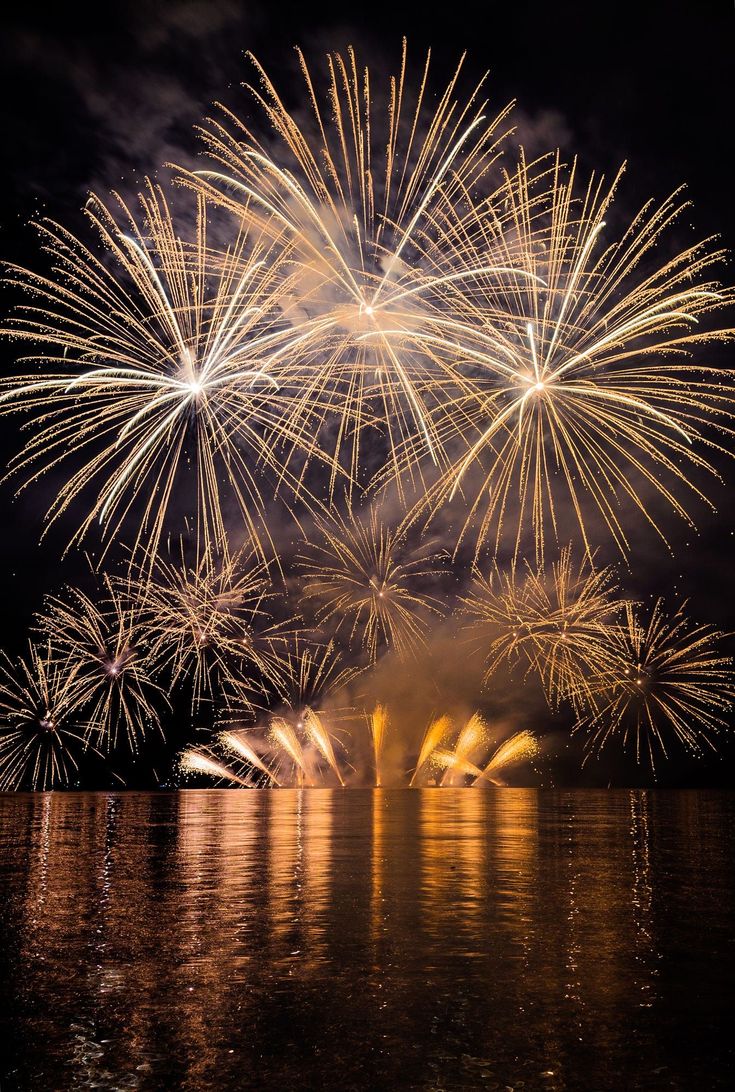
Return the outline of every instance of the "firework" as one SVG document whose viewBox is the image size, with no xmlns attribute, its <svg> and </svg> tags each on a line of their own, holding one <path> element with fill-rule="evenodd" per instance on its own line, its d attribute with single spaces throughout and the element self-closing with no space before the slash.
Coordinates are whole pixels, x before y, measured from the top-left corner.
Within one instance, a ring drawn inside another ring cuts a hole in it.
<svg viewBox="0 0 735 1092">
<path fill-rule="evenodd" d="M 321 756 L 325 759 L 337 778 L 341 786 L 345 784 L 336 759 L 332 739 L 324 724 L 321 716 L 308 707 L 304 712 L 302 722 L 304 733 L 308 741 L 314 745 Z"/>
<path fill-rule="evenodd" d="M 412 787 L 417 777 L 432 755 L 439 747 L 443 739 L 451 729 L 452 721 L 449 716 L 444 715 L 429 722 L 425 731 L 421 744 L 417 761 L 409 785 Z"/>
<path fill-rule="evenodd" d="M 464 610 L 470 617 L 470 628 L 485 654 L 487 683 L 502 662 L 513 668 L 520 663 L 526 674 L 537 673 L 552 708 L 557 708 L 562 700 L 568 700 L 576 707 L 589 701 L 601 678 L 610 670 L 606 643 L 614 633 L 625 604 L 618 596 L 612 567 L 595 568 L 586 557 L 575 567 L 570 546 L 566 547 L 548 571 L 545 567 L 527 565 L 521 574 L 516 567 L 504 573 L 495 565 L 488 576 L 476 574 L 472 591 L 463 601 Z"/>
<path fill-rule="evenodd" d="M 251 782 L 241 778 L 227 767 L 206 753 L 193 750 L 186 750 L 181 757 L 179 764 L 181 771 L 185 773 L 204 774 L 215 778 L 219 781 L 226 781 L 244 788 L 253 787 Z"/>
<path fill-rule="evenodd" d="M 303 785 L 304 779 L 308 779 L 309 774 L 302 744 L 299 739 L 294 729 L 284 718 L 276 717 L 271 719 L 270 735 L 273 741 L 282 752 L 294 765 L 299 786 Z"/>
<path fill-rule="evenodd" d="M 378 108 L 368 68 L 360 71 L 354 51 L 329 55 L 326 87 L 298 52 L 310 117 L 300 126 L 262 66 L 251 57 L 261 87 L 247 86 L 271 131 L 267 142 L 224 107 L 220 121 L 211 119 L 201 133 L 215 168 L 183 173 L 183 182 L 266 230 L 282 232 L 298 256 L 301 278 L 295 289 L 296 311 L 308 332 L 299 341 L 300 354 L 336 394 L 335 403 L 354 407 L 355 431 L 350 470 L 358 469 L 360 430 L 374 418 L 388 432 L 391 455 L 404 443 L 440 458 L 441 446 L 434 418 L 447 392 L 463 385 L 451 306 L 457 286 L 506 274 L 473 244 L 484 216 L 498 217 L 491 179 L 509 107 L 494 116 L 488 114 L 482 81 L 463 99 L 459 90 L 463 58 L 445 89 L 433 98 L 428 57 L 414 90 L 404 41 L 400 72 L 390 78 L 385 110 Z M 504 258 L 518 279 L 526 274 L 507 246 Z M 338 430 L 337 444 L 344 442 L 346 432 Z"/>
<path fill-rule="evenodd" d="M 478 783 L 480 779 L 485 779 L 499 787 L 504 783 L 498 778 L 502 772 L 510 767 L 530 760 L 538 756 L 540 750 L 537 738 L 530 732 L 525 730 L 516 733 L 501 743 L 477 778 L 474 784 Z"/>
<path fill-rule="evenodd" d="M 34 297 L 32 302 L 19 309 L 5 333 L 19 341 L 41 347 L 22 361 L 42 371 L 2 381 L 0 410 L 27 413 L 32 436 L 10 468 L 30 483 L 52 468 L 60 473 L 73 462 L 48 515 L 55 520 L 74 503 L 86 504 L 87 512 L 72 541 L 80 540 L 98 520 L 109 542 L 117 538 L 125 523 L 134 526 L 134 550 L 144 541 L 149 556 L 154 556 L 167 522 L 172 495 L 181 496 L 180 481 L 205 546 L 226 536 L 221 507 L 226 496 L 237 504 L 248 529 L 265 554 L 269 542 L 261 543 L 261 474 L 270 473 L 274 484 L 300 493 L 300 479 L 288 468 L 296 450 L 307 460 L 318 452 L 313 437 L 319 431 L 318 411 L 294 372 L 292 347 L 296 331 L 282 319 L 281 305 L 289 274 L 281 275 L 286 252 L 241 230 L 224 253 L 213 252 L 207 242 L 206 209 L 199 199 L 193 244 L 181 241 L 163 191 L 151 185 L 140 197 L 142 229 L 121 198 L 117 218 L 93 197 L 85 211 L 100 239 L 102 257 L 60 226 L 44 221 L 38 228 L 52 267 L 49 277 L 11 266 L 9 280 Z"/>
<path fill-rule="evenodd" d="M 115 748 L 122 732 L 131 751 L 137 751 L 148 729 L 160 729 L 157 701 L 165 698 L 160 688 L 153 680 L 154 665 L 146 645 L 146 638 L 136 607 L 104 576 L 95 602 L 80 589 L 69 588 L 64 597 L 52 596 L 47 598 L 44 612 L 37 621 L 37 627 L 54 653 L 73 677 L 77 705 L 85 710 L 87 740 L 93 739 L 98 749 L 109 752 Z"/>
<path fill-rule="evenodd" d="M 145 559 L 139 572 L 122 582 L 136 602 L 150 636 L 152 659 L 170 676 L 172 688 L 185 681 L 190 685 L 195 709 L 203 700 L 211 700 L 215 692 L 225 691 L 250 707 L 249 695 L 260 694 L 278 673 L 278 659 L 270 639 L 281 627 L 271 625 L 267 605 L 273 594 L 267 568 L 254 550 L 245 549 L 233 555 L 224 547 L 218 549 L 213 545 L 189 561 L 182 543 L 178 554 Z"/>
<path fill-rule="evenodd" d="M 523 251 L 526 276 L 489 281 L 486 293 L 464 292 L 463 341 L 466 361 L 475 368 L 476 389 L 466 402 L 466 446 L 419 507 L 432 510 L 464 491 L 471 500 L 462 535 L 475 532 L 478 549 L 494 535 L 497 550 L 508 527 L 518 554 L 529 528 L 541 563 L 547 537 L 558 539 L 560 518 L 576 521 L 586 550 L 592 556 L 591 518 L 603 523 L 623 554 L 631 547 L 618 512 L 624 501 L 663 536 L 650 497 L 663 501 L 692 523 L 679 491 L 705 500 L 698 483 L 700 472 L 715 472 L 705 452 L 721 451 L 712 432 L 731 438 L 732 398 L 726 374 L 701 359 L 705 343 L 731 338 L 732 330 L 714 329 L 701 322 L 730 302 L 732 293 L 721 289 L 711 272 L 724 255 L 707 240 L 689 247 L 661 263 L 654 252 L 683 208 L 678 192 L 658 206 L 649 201 L 616 240 L 603 237 L 618 178 L 608 189 L 595 177 L 579 192 L 575 168 L 566 171 L 557 160 L 544 216 L 536 213 L 535 175 L 522 160 L 506 191 L 508 221 L 502 231 L 489 219 L 487 247 L 503 250 L 505 234 Z"/>
<path fill-rule="evenodd" d="M 343 656 L 333 641 L 324 644 L 310 640 L 296 631 L 284 637 L 274 637 L 270 643 L 279 659 L 279 676 L 276 683 L 278 701 L 299 721 L 307 708 L 319 713 L 323 712 L 323 704 L 328 698 L 336 713 L 343 707 L 335 706 L 335 697 L 349 685 L 359 674 L 359 668 L 345 664 Z"/>
<path fill-rule="evenodd" d="M 402 530 L 384 525 L 375 509 L 371 509 L 366 519 L 352 513 L 346 518 L 335 516 L 330 524 L 321 523 L 318 528 L 322 542 L 310 546 L 300 559 L 306 597 L 317 601 L 317 624 L 331 624 L 335 634 L 344 634 L 349 648 L 362 647 L 371 663 L 376 661 L 380 652 L 388 648 L 405 657 L 424 644 L 430 617 L 440 614 L 441 604 L 436 598 L 419 590 L 421 583 L 437 575 L 439 555 L 425 550 L 409 551 Z"/>
<path fill-rule="evenodd" d="M 611 669 L 600 679 L 598 701 L 589 714 L 580 718 L 575 730 L 585 730 L 587 755 L 598 753 L 614 740 L 618 740 L 625 750 L 632 748 L 638 762 L 648 763 L 655 772 L 656 757 L 668 758 L 670 741 L 678 743 L 692 756 L 701 757 L 708 750 L 715 750 L 714 736 L 726 725 L 725 715 L 731 708 L 735 692 L 731 670 L 731 659 L 723 655 L 718 647 L 723 635 L 709 626 L 692 623 L 681 608 L 669 616 L 661 599 L 647 611 L 628 604 L 626 611 L 626 624 L 614 632 L 604 646 Z"/>
<path fill-rule="evenodd" d="M 461 772 L 467 772 L 463 766 L 469 762 L 470 756 L 482 746 L 486 741 L 488 729 L 484 720 L 479 713 L 474 713 L 462 728 L 457 739 L 454 749 L 449 755 L 453 760 L 447 767 L 440 783 L 444 785 L 452 769 L 457 769 Z M 479 770 L 475 776 L 479 775 Z"/>
<path fill-rule="evenodd" d="M 381 787 L 380 757 L 388 713 L 384 706 L 377 706 L 370 718 L 374 749 L 374 769 L 362 770 L 356 756 L 351 755 L 352 727 L 348 728 L 337 752 L 334 745 L 336 737 L 328 725 L 327 719 L 306 708 L 297 721 L 273 715 L 266 728 L 221 734 L 216 741 L 227 754 L 225 760 L 210 749 L 184 752 L 185 770 L 211 775 L 218 780 L 228 777 L 235 783 L 239 777 L 250 787 L 257 787 L 253 774 L 265 774 L 268 783 L 280 787 L 311 787 L 325 783 L 325 764 L 341 786 L 345 787 L 347 770 L 357 774 L 357 784 L 369 783 L 372 772 L 374 787 Z M 499 745 L 488 761 L 480 762 L 480 756 L 487 754 L 489 729 L 478 712 L 464 723 L 453 749 L 442 746 L 451 729 L 451 718 L 443 716 L 431 721 L 423 737 L 419 757 L 410 786 L 422 769 L 429 766 L 442 768 L 444 772 L 438 783 L 440 787 L 448 784 L 447 775 L 455 773 L 470 778 L 473 786 L 485 780 L 501 787 L 501 773 L 510 767 L 530 760 L 539 753 L 538 742 L 529 731 L 518 732 Z M 238 769 L 233 769 L 224 763 L 233 757 L 238 761 Z"/>
<path fill-rule="evenodd" d="M 78 719 L 79 706 L 76 674 L 77 666 L 55 656 L 50 648 L 30 644 L 27 658 L 13 662 L 4 653 L 0 653 L 0 789 L 22 789 L 46 790 L 66 786 L 78 770 L 77 756 L 87 747 L 88 734 Z"/>
<path fill-rule="evenodd" d="M 225 732 L 220 735 L 219 739 L 225 749 L 252 767 L 265 774 L 269 781 L 278 787 L 280 783 L 275 773 L 267 766 L 246 737 L 245 733 Z"/>
<path fill-rule="evenodd" d="M 381 787 L 382 782 L 381 769 L 381 758 L 385 736 L 389 721 L 387 710 L 382 704 L 378 704 L 368 718 L 368 722 L 374 758 L 375 776 L 375 787 Z"/>
</svg>

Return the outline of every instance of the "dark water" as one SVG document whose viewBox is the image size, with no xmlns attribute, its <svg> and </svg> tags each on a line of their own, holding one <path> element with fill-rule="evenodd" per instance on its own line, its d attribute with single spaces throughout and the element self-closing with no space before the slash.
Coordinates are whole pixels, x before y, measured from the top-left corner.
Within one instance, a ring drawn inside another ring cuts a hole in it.
<svg viewBox="0 0 735 1092">
<path fill-rule="evenodd" d="M 0 1089 L 88 1089 L 708 1089 L 732 1086 L 735 944 L 733 935 L 735 796 L 703 792 L 371 791 L 280 791 L 0 796 L 0 1028 L 4 1040 Z"/>
</svg>

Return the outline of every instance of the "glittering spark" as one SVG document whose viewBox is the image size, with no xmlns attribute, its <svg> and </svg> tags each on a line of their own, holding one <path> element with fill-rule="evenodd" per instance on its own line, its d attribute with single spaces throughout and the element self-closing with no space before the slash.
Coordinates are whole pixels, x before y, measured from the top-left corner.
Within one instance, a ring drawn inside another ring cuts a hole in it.
<svg viewBox="0 0 735 1092">
<path fill-rule="evenodd" d="M 706 501 L 699 478 L 715 471 L 710 457 L 732 447 L 732 394 L 727 372 L 713 365 L 706 355 L 707 344 L 732 338 L 732 330 L 711 327 L 710 317 L 731 301 L 733 293 L 720 287 L 711 270 L 724 256 L 706 239 L 662 260 L 657 252 L 683 207 L 678 191 L 658 206 L 649 201 L 617 238 L 605 225 L 618 179 L 608 188 L 596 177 L 580 190 L 575 167 L 567 171 L 557 162 L 543 217 L 534 211 L 534 175 L 522 160 L 507 188 L 508 221 L 500 232 L 489 219 L 487 247 L 502 253 L 506 236 L 523 251 L 526 277 L 507 275 L 502 286 L 494 278 L 483 296 L 475 289 L 463 294 L 462 336 L 466 363 L 474 368 L 476 389 L 466 402 L 466 444 L 419 508 L 427 512 L 464 494 L 469 510 L 459 537 L 475 534 L 478 552 L 484 543 L 499 549 L 509 535 L 517 555 L 531 532 L 538 561 L 543 561 L 546 540 L 559 540 L 560 519 L 577 524 L 582 542 L 590 556 L 601 523 L 623 553 L 629 553 L 631 521 L 622 522 L 621 505 L 665 535 L 657 513 L 666 506 L 692 524 L 683 494 Z"/>
<path fill-rule="evenodd" d="M 299 559 L 305 596 L 317 602 L 317 623 L 331 626 L 335 635 L 345 635 L 349 648 L 362 648 L 372 664 L 384 650 L 392 650 L 405 657 L 424 645 L 431 618 L 440 616 L 442 604 L 435 597 L 421 590 L 423 584 L 439 573 L 440 554 L 424 548 L 410 550 L 402 530 L 385 525 L 375 508 L 365 516 L 350 512 L 348 516 L 335 516 L 330 523 L 319 523 L 317 541 L 306 546 Z"/>
<path fill-rule="evenodd" d="M 21 789 L 46 790 L 67 786 L 78 771 L 78 757 L 87 747 L 87 734 L 79 719 L 78 690 L 75 665 L 58 658 L 49 647 L 30 644 L 27 656 L 14 662 L 4 652 L 0 654 L 0 789 Z"/>
<path fill-rule="evenodd" d="M 155 664 L 147 644 L 147 636 L 138 611 L 132 601 L 113 585 L 109 577 L 104 576 L 94 600 L 79 588 L 67 588 L 65 594 L 47 597 L 44 611 L 35 624 L 53 652 L 73 675 L 77 704 L 84 709 L 87 737 L 100 751 L 109 752 L 115 749 L 122 735 L 131 750 L 137 752 L 148 730 L 161 730 L 158 706 L 167 702 L 164 693 L 154 680 Z"/>
<path fill-rule="evenodd" d="M 463 608 L 469 619 L 468 627 L 485 657 L 487 683 L 500 664 L 523 667 L 525 677 L 534 672 L 540 678 L 548 701 L 554 709 L 565 699 L 578 708 L 588 700 L 610 666 L 605 644 L 616 631 L 625 603 L 618 595 L 614 571 L 609 565 L 598 569 L 585 557 L 575 566 L 571 548 L 565 546 L 556 562 L 550 567 L 528 565 L 503 571 L 496 564 L 487 575 L 477 573 L 469 593 L 463 600 Z"/>
<path fill-rule="evenodd" d="M 723 635 L 711 627 L 689 621 L 682 607 L 672 614 L 667 613 L 663 600 L 658 599 L 648 610 L 632 605 L 626 608 L 626 624 L 608 636 L 605 647 L 610 669 L 600 680 L 597 697 L 588 715 L 580 717 L 575 730 L 585 732 L 587 755 L 598 753 L 615 740 L 626 750 L 632 750 L 638 762 L 648 764 L 654 771 L 657 759 L 668 759 L 671 743 L 678 744 L 696 758 L 716 749 L 715 737 L 726 725 L 726 715 L 732 707 L 735 691 L 731 668 L 732 661 L 719 650 Z"/>
<path fill-rule="evenodd" d="M 282 274 L 288 251 L 241 229 L 225 252 L 214 251 L 207 241 L 207 211 L 199 198 L 193 242 L 183 242 L 162 189 L 151 185 L 140 197 L 140 220 L 119 197 L 115 215 L 93 197 L 85 210 L 99 237 L 100 250 L 91 249 L 56 223 L 45 221 L 37 226 L 52 268 L 47 276 L 10 266 L 9 281 L 33 297 L 12 318 L 4 333 L 34 349 L 22 362 L 38 371 L 1 380 L 0 411 L 25 414 L 30 435 L 21 453 L 11 462 L 11 473 L 23 476 L 23 488 L 48 473 L 67 474 L 47 515 L 52 522 L 74 505 L 88 510 L 72 541 L 77 543 L 97 521 L 109 544 L 131 529 L 135 549 L 142 544 L 154 555 L 167 525 L 173 496 L 189 505 L 205 547 L 225 536 L 223 504 L 230 500 L 264 554 L 269 552 L 267 525 L 263 531 L 262 480 L 270 479 L 269 490 L 302 495 L 303 462 L 320 455 L 315 440 L 323 415 L 294 370 L 293 344 L 299 332 L 283 321 L 281 306 L 290 278 Z M 292 473 L 290 465 L 296 455 L 302 458 L 302 469 Z"/>
</svg>

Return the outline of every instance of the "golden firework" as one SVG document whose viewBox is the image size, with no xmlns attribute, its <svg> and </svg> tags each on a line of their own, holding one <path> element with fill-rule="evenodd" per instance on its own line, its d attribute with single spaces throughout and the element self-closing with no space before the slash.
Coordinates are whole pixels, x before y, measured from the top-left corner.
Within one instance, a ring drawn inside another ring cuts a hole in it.
<svg viewBox="0 0 735 1092">
<path fill-rule="evenodd" d="M 246 548 L 232 555 L 226 547 L 215 548 L 214 544 L 189 561 L 182 542 L 177 556 L 170 551 L 150 559 L 146 556 L 138 572 L 121 582 L 134 600 L 148 630 L 151 658 L 170 678 L 172 688 L 184 682 L 190 685 L 194 707 L 218 694 L 251 708 L 251 699 L 264 698 L 267 687 L 278 675 L 278 654 L 271 638 L 282 628 L 271 624 L 267 602 L 273 595 L 268 569 L 255 550 Z"/>
<path fill-rule="evenodd" d="M 470 617 L 469 628 L 485 657 L 487 683 L 502 662 L 512 669 L 520 663 L 526 676 L 533 672 L 540 678 L 548 701 L 554 709 L 565 699 L 577 707 L 589 701 L 611 666 L 605 644 L 614 636 L 625 602 L 618 597 L 613 568 L 608 566 L 597 570 L 586 556 L 575 566 L 571 547 L 564 547 L 558 560 L 549 568 L 526 565 L 520 573 L 516 567 L 502 572 L 496 564 L 487 576 L 477 572 L 471 592 L 463 599 L 464 612 Z"/>
<path fill-rule="evenodd" d="M 470 507 L 460 535 L 475 534 L 478 552 L 487 541 L 498 550 L 508 533 L 517 556 L 530 532 L 538 562 L 543 562 L 546 538 L 559 539 L 560 526 L 575 522 L 587 553 L 593 554 L 592 520 L 602 523 L 624 554 L 631 545 L 619 513 L 623 504 L 665 536 L 653 503 L 661 501 L 692 523 L 682 492 L 703 500 L 699 472 L 715 473 L 707 452 L 729 450 L 729 442 L 718 448 L 717 434 L 732 438 L 732 394 L 726 370 L 715 367 L 705 354 L 707 344 L 731 338 L 733 330 L 712 327 L 708 320 L 732 300 L 732 292 L 722 289 L 712 273 L 724 256 L 707 238 L 662 261 L 655 252 L 684 207 L 678 191 L 658 205 L 648 201 L 623 232 L 615 237 L 605 226 L 619 178 L 609 187 L 593 175 L 586 187 L 578 188 L 576 167 L 566 170 L 557 159 L 550 188 L 544 174 L 540 213 L 535 193 L 537 178 L 522 158 L 516 174 L 508 179 L 503 228 L 488 217 L 486 242 L 477 241 L 482 253 L 522 249 L 524 276 L 506 274 L 502 286 L 492 277 L 485 292 L 464 292 L 460 301 L 464 358 L 473 371 L 475 388 L 462 407 L 466 444 L 418 509 L 431 511 L 465 492 Z"/>
<path fill-rule="evenodd" d="M 26 413 L 32 434 L 10 471 L 25 476 L 24 487 L 49 471 L 67 473 L 48 514 L 52 521 L 78 501 L 88 510 L 72 541 L 78 541 L 99 521 L 109 543 L 116 539 L 125 525 L 133 528 L 134 553 L 142 542 L 154 557 L 165 528 L 175 523 L 170 500 L 183 497 L 204 548 L 225 538 L 223 503 L 231 498 L 262 553 L 269 552 L 267 525 L 262 522 L 261 476 L 302 495 L 303 462 L 320 453 L 314 441 L 324 411 L 309 395 L 295 369 L 294 344 L 297 334 L 281 313 L 289 286 L 286 250 L 241 228 L 225 251 L 212 250 L 207 239 L 207 212 L 199 198 L 192 243 L 181 239 L 163 190 L 151 184 L 140 197 L 140 222 L 120 197 L 115 215 L 94 197 L 85 211 L 100 240 L 99 254 L 52 221 L 37 225 L 52 267 L 47 277 L 12 266 L 9 280 L 34 298 L 18 311 L 4 333 L 39 348 L 22 360 L 41 371 L 2 380 L 0 411 Z M 297 452 L 303 461 L 297 474 L 290 469 Z"/>
<path fill-rule="evenodd" d="M 421 586 L 439 574 L 439 553 L 424 549 L 410 550 L 401 529 L 387 526 L 373 507 L 365 518 L 351 511 L 346 517 L 335 515 L 331 521 L 318 523 L 319 541 L 308 545 L 299 558 L 305 596 L 317 602 L 317 623 L 330 625 L 336 635 L 344 634 L 349 648 L 361 647 L 373 664 L 382 651 L 391 650 L 404 657 L 423 646 L 431 617 L 441 615 L 441 601 L 421 590 Z"/>
<path fill-rule="evenodd" d="M 0 789 L 19 789 L 48 790 L 68 785 L 78 769 L 77 755 L 87 748 L 88 733 L 79 720 L 78 687 L 76 673 L 78 665 L 59 659 L 49 647 L 30 644 L 27 657 L 13 662 L 4 652 L 0 654 Z"/>
<path fill-rule="evenodd" d="M 84 710 L 87 741 L 93 741 L 98 749 L 108 752 L 116 748 L 122 733 L 131 751 L 137 751 L 149 729 L 161 730 L 157 702 L 166 700 L 162 690 L 154 681 L 154 661 L 147 643 L 147 636 L 138 610 L 131 600 L 105 576 L 94 600 L 79 588 L 68 588 L 64 596 L 49 596 L 36 627 L 74 681 L 76 703 Z"/>
<path fill-rule="evenodd" d="M 735 691 L 731 669 L 732 659 L 721 652 L 719 645 L 724 636 L 712 627 L 691 622 L 681 608 L 669 616 L 662 599 L 658 599 L 648 611 L 630 604 L 626 607 L 625 624 L 605 636 L 604 651 L 610 668 L 600 678 L 593 705 L 586 716 L 581 716 L 575 728 L 586 732 L 587 757 L 602 750 L 617 739 L 624 750 L 632 749 L 638 762 L 648 764 L 655 771 L 656 758 L 669 758 L 670 741 L 677 743 L 693 756 L 701 758 L 707 750 L 716 751 L 715 737 L 727 724 L 725 714 L 731 709 Z"/>
<path fill-rule="evenodd" d="M 299 122 L 260 63 L 251 57 L 259 84 L 247 86 L 270 130 L 266 140 L 225 107 L 201 132 L 214 168 L 182 173 L 184 183 L 250 221 L 261 231 L 282 232 L 297 256 L 301 275 L 294 287 L 293 314 L 299 319 L 301 359 L 313 369 L 318 385 L 334 391 L 335 404 L 353 406 L 355 426 L 349 466 L 357 476 L 362 426 L 379 422 L 387 434 L 389 464 L 404 443 L 440 461 L 442 445 L 434 420 L 448 394 L 464 388 L 452 306 L 458 286 L 472 285 L 477 277 L 502 277 L 510 269 L 516 279 L 527 275 L 507 245 L 502 267 L 482 253 L 477 238 L 484 217 L 498 218 L 492 179 L 508 110 L 488 110 L 483 79 L 464 94 L 460 91 L 464 56 L 447 85 L 433 95 L 429 53 L 415 82 L 410 75 L 405 41 L 398 73 L 390 77 L 383 107 L 367 67 L 361 69 L 353 49 L 328 55 L 326 80 L 310 70 L 302 53 L 297 51 L 304 82 L 307 119 Z M 347 437 L 341 426 L 336 433 L 337 453 Z"/>
</svg>

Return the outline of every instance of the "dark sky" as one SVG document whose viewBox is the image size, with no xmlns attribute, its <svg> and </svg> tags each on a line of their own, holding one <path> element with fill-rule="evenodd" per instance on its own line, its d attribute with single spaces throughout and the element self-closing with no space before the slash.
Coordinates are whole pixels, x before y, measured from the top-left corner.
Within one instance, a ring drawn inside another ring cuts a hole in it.
<svg viewBox="0 0 735 1092">
<path fill-rule="evenodd" d="M 514 2 L 420 4 L 421 18 L 411 16 L 411 5 L 380 2 L 360 5 L 243 3 L 239 0 L 177 0 L 118 3 L 108 0 L 89 15 L 86 5 L 17 3 L 5 15 L 0 57 L 2 147 L 5 154 L 0 207 L 0 257 L 33 264 L 35 241 L 24 222 L 40 212 L 81 227 L 80 208 L 90 187 L 101 193 L 115 185 L 130 193 L 137 179 L 169 159 L 188 162 L 197 150 L 192 130 L 214 98 L 236 105 L 243 102 L 244 51 L 252 49 L 273 73 L 287 73 L 293 64 L 292 45 L 301 44 L 315 62 L 326 50 L 353 43 L 370 63 L 392 69 L 405 34 L 414 59 L 432 45 L 439 69 L 450 73 L 461 50 L 468 49 L 472 74 L 491 69 L 490 89 L 495 106 L 517 98 L 519 128 L 537 152 L 558 143 L 578 153 L 584 166 L 610 172 L 625 158 L 630 165 L 622 200 L 633 208 L 686 182 L 694 205 L 690 220 L 699 236 L 720 232 L 727 246 L 735 245 L 732 174 L 726 165 L 733 160 L 733 63 L 735 16 L 732 2 L 625 0 L 614 4 Z M 674 559 L 654 545 L 644 547 L 630 582 L 690 598 L 697 617 L 733 629 L 732 484 L 735 467 L 716 498 L 721 514 L 703 518 L 699 537 L 677 533 Z M 64 535 L 53 534 L 42 549 L 37 546 L 41 522 L 31 495 L 13 504 L 11 485 L 0 486 L 0 521 L 8 586 L 1 626 L 5 642 L 13 645 L 44 592 L 60 582 L 67 573 L 59 561 Z M 17 436 L 10 422 L 1 421 L 0 447 L 5 455 L 16 448 Z"/>
</svg>

